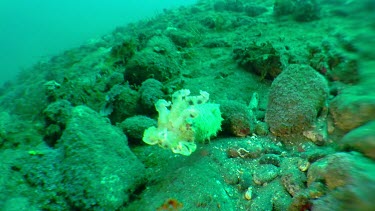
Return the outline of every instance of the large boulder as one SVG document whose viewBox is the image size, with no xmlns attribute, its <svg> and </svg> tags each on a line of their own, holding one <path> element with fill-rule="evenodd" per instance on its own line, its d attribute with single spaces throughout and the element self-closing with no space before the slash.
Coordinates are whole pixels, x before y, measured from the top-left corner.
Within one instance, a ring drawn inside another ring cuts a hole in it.
<svg viewBox="0 0 375 211">
<path fill-rule="evenodd" d="M 311 129 L 316 121 L 319 112 L 325 106 L 328 93 L 328 85 L 326 79 L 311 67 L 306 65 L 291 64 L 273 81 L 270 89 L 268 106 L 265 119 L 269 125 L 272 133 L 279 136 L 290 134 L 299 134 L 306 130 Z"/>
<path fill-rule="evenodd" d="M 111 125 L 108 120 L 86 106 L 77 106 L 72 111 L 72 115 L 62 136 L 58 143 L 59 149 L 63 151 L 64 157 L 61 164 L 61 169 L 63 173 L 63 183 L 67 198 L 72 207 L 81 210 L 116 210 L 129 201 L 130 196 L 142 182 L 144 178 L 144 166 L 130 150 L 128 146 L 126 137 L 121 130 Z"/>
</svg>

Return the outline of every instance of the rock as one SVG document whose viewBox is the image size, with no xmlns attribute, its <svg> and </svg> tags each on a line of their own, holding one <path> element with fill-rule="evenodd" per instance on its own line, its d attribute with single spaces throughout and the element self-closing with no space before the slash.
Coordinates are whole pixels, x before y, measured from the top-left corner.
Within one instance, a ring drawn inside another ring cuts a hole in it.
<svg viewBox="0 0 375 211">
<path fill-rule="evenodd" d="M 251 5 L 247 5 L 244 7 L 244 11 L 248 16 L 253 17 L 255 17 L 260 15 L 266 12 L 267 12 L 267 8 L 263 6 L 259 6 L 254 4 L 249 4 Z"/>
<path fill-rule="evenodd" d="M 278 182 L 281 190 L 280 190 L 276 192 L 273 190 L 271 190 L 271 191 L 273 195 L 272 199 L 273 201 L 273 210 L 277 211 L 281 211 L 288 210 L 289 205 L 292 203 L 292 198 L 288 192 L 286 192 L 280 183 L 281 182 Z"/>
<path fill-rule="evenodd" d="M 222 129 L 223 131 L 236 136 L 243 137 L 249 135 L 254 129 L 253 116 L 251 113 L 249 108 L 244 104 L 240 103 L 236 101 L 222 101 L 224 102 L 220 102 L 220 109 L 222 113 L 223 120 L 222 125 Z"/>
<path fill-rule="evenodd" d="M 40 208 L 38 209 L 55 210 L 69 210 L 70 206 L 66 200 L 66 198 L 64 190 L 63 177 L 60 169 L 62 154 L 60 150 L 56 150 L 51 148 L 46 145 L 40 145 L 32 150 L 28 151 L 27 163 L 24 162 L 17 166 L 17 167 L 25 180 L 25 182 L 31 186 L 33 191 L 29 195 L 32 199 L 32 201 L 36 201 L 41 202 L 36 205 Z"/>
<path fill-rule="evenodd" d="M 320 14 L 320 3 L 315 0 L 306 0 L 302 1 L 296 0 L 276 0 L 274 4 L 274 15 L 279 16 L 292 15 L 293 17 L 296 21 L 305 22 L 311 21 L 319 18 Z"/>
<path fill-rule="evenodd" d="M 122 122 L 123 120 L 127 118 L 135 115 L 138 113 L 139 105 L 139 93 L 128 86 L 120 85 L 115 85 L 110 91 L 107 96 L 108 100 L 106 106 L 103 108 L 109 108 L 113 111 L 107 112 L 100 112 L 104 114 L 109 114 L 109 117 L 112 123 Z M 102 116 L 106 116 L 108 115 L 104 115 Z"/>
<path fill-rule="evenodd" d="M 54 80 L 52 80 L 45 83 L 44 82 L 44 87 L 47 98 L 51 101 L 56 101 L 54 100 L 58 99 L 58 91 L 61 87 L 61 84 L 60 84 Z"/>
<path fill-rule="evenodd" d="M 255 197 L 255 198 L 251 200 L 252 202 L 251 207 L 250 209 L 246 209 L 244 210 L 259 211 L 271 211 L 273 210 L 272 195 L 271 193 L 272 189 L 270 189 L 267 185 L 265 189 L 266 189 L 268 193 L 266 193 L 263 190 L 262 197 Z"/>
<path fill-rule="evenodd" d="M 350 167 L 352 156 L 350 154 L 342 153 L 336 153 L 328 156 L 317 161 L 312 164 L 307 174 L 307 185 L 310 186 L 314 182 L 319 181 L 323 181 L 327 186 L 331 190 L 346 185 L 351 180 L 351 176 Z"/>
<path fill-rule="evenodd" d="M 239 184 L 239 188 L 242 190 L 249 190 L 249 188 L 252 189 L 252 185 L 253 177 L 251 173 L 247 171 L 244 171 L 240 178 L 238 178 L 240 179 L 235 182 Z"/>
<path fill-rule="evenodd" d="M 197 42 L 197 37 L 188 31 L 183 30 L 170 27 L 172 28 L 167 28 L 166 33 L 167 36 L 172 40 L 175 45 L 183 48 L 190 47 L 196 42 Z"/>
<path fill-rule="evenodd" d="M 255 171 L 253 175 L 253 180 L 255 184 L 261 185 L 265 183 L 268 183 L 277 177 L 279 173 L 279 169 L 276 166 L 268 164 L 266 164 L 258 167 Z"/>
<path fill-rule="evenodd" d="M 293 15 L 293 16 L 296 21 L 305 22 L 313 21 L 314 20 L 319 19 L 320 15 L 320 2 L 316 0 L 306 0 L 302 1 L 298 0 L 294 0 L 295 8 Z"/>
<path fill-rule="evenodd" d="M 104 81 L 105 85 L 105 90 L 109 90 L 110 89 L 114 86 L 120 84 L 122 84 L 124 81 L 124 74 L 120 72 L 115 72 L 111 73 L 111 74 L 107 76 L 105 83 Z"/>
<path fill-rule="evenodd" d="M 48 122 L 57 124 L 60 126 L 65 126 L 66 123 L 69 118 L 70 118 L 72 109 L 73 108 L 70 102 L 66 100 L 59 100 L 50 104 L 49 104 L 47 108 L 43 110 L 43 114 L 44 114 Z"/>
<path fill-rule="evenodd" d="M 256 123 L 255 128 L 255 134 L 262 136 L 264 136 L 268 135 L 269 129 L 269 127 L 267 123 L 263 122 L 260 122 L 260 121 Z"/>
<path fill-rule="evenodd" d="M 234 55 L 234 59 L 238 62 L 238 64 L 246 70 L 254 73 L 258 75 L 263 79 L 273 79 L 280 74 L 282 70 L 287 63 L 287 58 L 288 56 L 284 54 L 271 43 L 267 42 L 268 43 L 261 43 L 259 44 L 251 42 L 253 43 L 245 43 L 241 45 L 235 47 L 233 51 Z"/>
<path fill-rule="evenodd" d="M 340 152 L 328 156 L 312 164 L 307 175 L 308 178 L 307 183 L 309 188 L 317 182 L 322 182 L 327 188 L 327 194 L 313 201 L 314 210 L 337 210 L 338 207 L 341 210 L 372 210 L 375 199 L 375 195 L 373 194 L 375 191 L 375 179 L 374 175 L 375 169 L 375 165 L 373 161 L 364 157 L 358 153 L 344 153 Z M 328 207 L 332 209 L 327 209 Z"/>
<path fill-rule="evenodd" d="M 126 64 L 129 60 L 135 53 L 136 52 L 138 43 L 137 42 L 135 39 L 126 39 L 120 44 L 112 47 L 111 50 L 111 56 L 116 62 L 116 64 L 122 64 L 122 65 Z"/>
<path fill-rule="evenodd" d="M 44 131 L 44 140 L 49 146 L 53 147 L 56 143 L 59 138 L 60 140 L 61 134 L 62 136 L 63 128 L 59 125 L 55 124 L 51 124 L 47 126 Z"/>
<path fill-rule="evenodd" d="M 291 198 L 289 194 L 285 191 L 280 182 L 279 179 L 275 179 L 266 185 L 260 187 L 255 190 L 253 190 L 253 196 L 251 200 L 252 204 L 245 204 L 244 209 L 245 210 L 257 211 L 257 210 L 261 211 L 272 210 L 278 211 L 287 210 L 288 205 L 291 203 Z"/>
<path fill-rule="evenodd" d="M 335 150 L 331 148 L 316 147 L 312 147 L 305 151 L 301 152 L 301 157 L 305 159 L 311 163 L 312 162 L 314 162 L 322 158 L 335 152 Z"/>
<path fill-rule="evenodd" d="M 244 3 L 241 1 L 226 1 L 226 10 L 236 12 L 242 12 L 244 8 Z"/>
<path fill-rule="evenodd" d="M 345 90 L 340 94 L 334 98 L 330 104 L 330 112 L 334 120 L 334 123 L 336 127 L 346 132 L 351 130 L 362 125 L 371 120 L 375 119 L 375 96 L 371 93 L 365 93 L 358 87 L 355 87 Z"/>
<path fill-rule="evenodd" d="M 111 125 L 108 120 L 86 106 L 78 106 L 73 109 L 71 118 L 68 122 L 67 126 L 58 144 L 60 150 L 64 151 L 64 157 L 61 163 L 61 169 L 63 173 L 63 185 L 67 195 L 67 199 L 72 206 L 78 209 L 96 209 L 115 210 L 130 200 L 130 196 L 144 180 L 144 166 L 130 150 L 127 145 L 126 136 L 117 128 Z"/>
<path fill-rule="evenodd" d="M 289 158 L 284 158 L 281 163 L 280 165 L 281 171 L 281 182 L 283 185 L 285 189 L 291 196 L 295 196 L 305 189 L 306 175 L 298 169 L 298 164 L 301 160 L 301 158 L 297 157 L 291 157 Z"/>
<path fill-rule="evenodd" d="M 271 138 L 263 138 L 261 139 L 265 142 L 262 143 L 263 150 L 265 154 L 272 154 L 281 155 L 286 152 L 285 151 L 285 150 L 280 143 L 275 142 L 271 142 L 273 141 L 269 139 Z"/>
<path fill-rule="evenodd" d="M 54 146 L 59 138 L 61 137 L 63 129 L 66 127 L 66 124 L 68 120 L 71 116 L 71 114 L 73 107 L 69 101 L 65 100 L 58 100 L 48 105 L 43 111 L 44 117 L 45 115 L 46 122 L 48 125 L 44 131 L 44 141 L 50 146 Z"/>
<path fill-rule="evenodd" d="M 261 164 L 271 164 L 275 166 L 279 167 L 280 165 L 281 160 L 279 155 L 271 154 L 265 154 L 260 157 L 259 162 Z"/>
<path fill-rule="evenodd" d="M 143 82 L 139 90 L 140 96 L 140 105 L 141 103 L 143 113 L 151 115 L 152 114 L 156 114 L 155 105 L 156 101 L 160 99 L 164 99 L 164 94 L 162 90 L 164 85 L 160 82 L 154 79 L 147 79 L 147 80 Z"/>
<path fill-rule="evenodd" d="M 314 199 L 319 198 L 326 194 L 326 188 L 324 184 L 320 182 L 314 182 L 310 184 L 307 190 L 307 192 L 310 198 Z"/>
<path fill-rule="evenodd" d="M 306 192 L 302 192 L 295 196 L 294 196 L 290 205 L 287 210 L 292 211 L 310 210 L 311 210 L 312 204 L 310 201 L 309 196 Z"/>
<path fill-rule="evenodd" d="M 335 153 L 337 154 L 330 155 L 313 163 L 308 171 L 307 178 L 307 184 L 309 185 L 316 181 L 324 181 L 328 188 L 328 189 L 332 190 L 338 187 L 343 186 L 348 183 L 350 175 L 348 168 L 344 167 L 350 162 L 349 158 L 346 154 L 342 153 Z"/>
<path fill-rule="evenodd" d="M 340 61 L 338 62 L 333 64 L 329 65 L 329 71 L 327 72 L 327 76 L 328 80 L 333 81 L 337 81 L 342 82 L 348 84 L 356 84 L 359 80 L 359 61 L 353 58 L 348 57 L 344 55 L 338 55 L 332 54 L 334 55 L 328 55 L 328 64 L 332 63 L 334 63 L 329 61 Z M 355 40 L 350 42 L 355 43 Z"/>
<path fill-rule="evenodd" d="M 364 155 L 373 159 L 375 159 L 375 121 L 372 121 L 351 131 L 345 135 L 342 139 L 339 144 L 342 150 L 355 150 L 363 153 Z"/>
<path fill-rule="evenodd" d="M 270 130 L 274 135 L 281 136 L 291 134 L 300 134 L 304 131 L 313 128 L 318 116 L 319 111 L 325 106 L 328 93 L 328 85 L 326 79 L 312 68 L 306 65 L 302 65 L 292 64 L 287 67 L 272 83 L 269 95 L 269 101 L 267 110 L 265 120 L 270 126 Z"/>
<path fill-rule="evenodd" d="M 304 177 L 301 178 L 300 175 L 302 175 L 298 172 L 296 170 L 293 174 L 293 172 L 285 174 L 282 175 L 281 180 L 284 187 L 288 192 L 290 195 L 295 196 L 301 191 L 305 188 L 304 183 Z"/>
<path fill-rule="evenodd" d="M 126 119 L 118 125 L 129 138 L 129 142 L 132 141 L 134 142 L 142 140 L 143 134 L 146 129 L 153 126 L 157 127 L 157 121 L 146 116 L 137 115 L 137 116 L 130 117 Z M 144 142 L 139 142 L 142 143 Z"/>
<path fill-rule="evenodd" d="M 172 42 L 167 37 L 163 36 L 155 36 L 149 40 L 147 44 L 147 47 L 136 53 L 129 61 L 126 66 L 126 72 L 125 79 L 129 81 L 130 84 L 134 84 L 139 85 L 144 81 L 149 78 L 153 78 L 161 82 L 165 82 L 173 77 L 179 76 L 180 70 L 179 65 L 180 58 L 176 48 Z"/>
<path fill-rule="evenodd" d="M 9 149 L 23 149 L 27 150 L 33 147 L 40 145 L 44 143 L 43 136 L 40 134 L 43 129 L 43 125 L 39 123 L 38 124 L 36 120 L 32 125 L 29 120 L 25 120 L 18 115 L 13 115 L 9 112 L 4 111 L 0 111 L 0 146 L 2 150 Z"/>
<path fill-rule="evenodd" d="M 275 0 L 273 8 L 274 15 L 278 17 L 281 16 L 289 15 L 294 12 L 295 8 L 293 2 L 293 0 Z"/>
</svg>

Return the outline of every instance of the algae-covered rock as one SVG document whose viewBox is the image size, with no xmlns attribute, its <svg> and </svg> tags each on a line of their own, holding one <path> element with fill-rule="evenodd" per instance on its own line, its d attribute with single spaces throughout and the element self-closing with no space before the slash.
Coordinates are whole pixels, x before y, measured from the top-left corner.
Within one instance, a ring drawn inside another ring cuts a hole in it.
<svg viewBox="0 0 375 211">
<path fill-rule="evenodd" d="M 57 101 L 52 103 L 48 105 L 46 109 L 43 110 L 43 114 L 45 115 L 48 122 L 55 123 L 61 126 L 65 126 L 67 121 L 71 116 L 71 112 L 73 108 L 70 102 L 66 100 L 59 100 Z"/>
<path fill-rule="evenodd" d="M 255 134 L 263 136 L 267 135 L 269 132 L 269 127 L 267 123 L 259 121 L 259 122 L 256 123 L 254 133 L 255 131 Z"/>
<path fill-rule="evenodd" d="M 126 64 L 129 60 L 135 53 L 137 48 L 137 42 L 133 39 L 127 39 L 120 44 L 116 46 L 113 46 L 111 50 L 111 55 L 114 59 L 116 62 L 116 64 Z"/>
<path fill-rule="evenodd" d="M 279 169 L 275 166 L 270 164 L 266 164 L 259 166 L 255 171 L 253 176 L 253 180 L 255 184 L 262 185 L 262 184 L 270 182 L 277 177 L 279 173 Z"/>
<path fill-rule="evenodd" d="M 267 12 L 267 8 L 263 6 L 261 6 L 254 4 L 249 4 L 244 7 L 244 11 L 247 15 L 251 17 L 255 17 L 260 15 L 266 12 Z"/>
<path fill-rule="evenodd" d="M 298 134 L 313 127 L 319 112 L 325 105 L 328 93 L 328 85 L 326 79 L 309 66 L 293 64 L 287 67 L 272 83 L 269 95 L 269 101 L 265 119 L 268 124 L 269 124 L 271 132 L 276 135 Z"/>
<path fill-rule="evenodd" d="M 275 166 L 279 167 L 280 165 L 281 160 L 279 155 L 273 154 L 265 154 L 260 157 L 259 162 L 261 164 L 271 164 Z"/>
<path fill-rule="evenodd" d="M 78 209 L 90 209 L 115 210 L 129 201 L 130 196 L 143 180 L 144 166 L 130 150 L 127 145 L 126 136 L 117 128 L 111 125 L 108 120 L 100 116 L 94 111 L 84 106 L 78 106 L 73 109 L 72 113 L 72 117 L 68 122 L 67 127 L 58 143 L 59 147 L 64 153 L 64 157 L 62 160 L 61 167 L 63 174 L 63 183 L 67 198 L 70 204 Z"/>
<path fill-rule="evenodd" d="M 153 126 L 157 126 L 157 121 L 146 116 L 138 115 L 136 116 L 130 117 L 126 119 L 118 125 L 129 138 L 129 142 L 135 142 L 141 140 L 143 136 L 144 131 L 148 128 Z"/>
<path fill-rule="evenodd" d="M 337 96 L 331 101 L 330 106 L 330 112 L 334 120 L 335 126 L 344 131 L 348 131 L 352 129 L 362 125 L 371 120 L 375 119 L 375 96 L 371 93 L 364 93 L 360 90 L 356 90 L 355 86 L 353 88 L 343 91 L 343 93 Z"/>
<path fill-rule="evenodd" d="M 126 74 L 125 78 L 132 84 L 136 84 L 140 85 L 144 81 L 149 78 L 154 78 L 160 81 L 165 81 L 171 78 L 176 68 L 171 68 L 172 64 L 164 56 L 152 51 L 142 51 L 136 53 L 128 63 L 126 67 Z"/>
<path fill-rule="evenodd" d="M 295 6 L 295 10 L 293 14 L 293 16 L 296 21 L 305 22 L 312 21 L 320 18 L 320 2 L 316 0 L 294 0 Z"/>
<path fill-rule="evenodd" d="M 43 113 L 45 116 L 47 126 L 45 130 L 44 131 L 44 141 L 50 146 L 54 146 L 59 138 L 61 137 L 63 129 L 66 127 L 66 124 L 68 120 L 71 116 L 71 114 L 73 107 L 69 101 L 65 100 L 58 100 L 48 105 L 46 109 L 43 110 Z"/>
<path fill-rule="evenodd" d="M 273 10 L 275 16 L 280 16 L 289 15 L 293 12 L 295 8 L 294 7 L 293 0 L 275 0 Z"/>
<path fill-rule="evenodd" d="M 375 159 L 375 121 L 372 121 L 351 131 L 345 135 L 342 139 L 339 144 L 341 148 L 341 149 L 350 150 L 355 150 L 361 152 L 366 156 L 371 157 L 369 158 Z"/>
<path fill-rule="evenodd" d="M 327 76 L 330 81 L 338 81 L 349 84 L 353 84 L 358 82 L 359 80 L 359 74 L 360 70 L 358 62 L 359 61 L 355 59 L 345 55 L 338 55 L 332 54 L 334 55 L 328 55 L 328 64 L 330 69 L 327 73 Z M 342 58 L 344 57 L 345 59 Z"/>
<path fill-rule="evenodd" d="M 43 143 L 43 138 L 39 131 L 42 127 L 42 124 L 30 124 L 30 121 L 26 121 L 16 115 L 6 112 L 0 112 L 0 149 L 30 149 L 30 147 L 33 147 Z"/>
<path fill-rule="evenodd" d="M 163 88 L 163 84 L 157 80 L 151 78 L 143 82 L 139 90 L 140 96 L 140 103 L 142 107 L 142 111 L 141 112 L 145 114 L 154 114 L 156 113 L 155 104 L 157 100 L 162 99 L 164 98 L 164 94 L 162 90 Z"/>
<path fill-rule="evenodd" d="M 280 51 L 280 50 L 275 48 L 272 43 L 268 42 L 266 43 L 261 43 L 259 44 L 255 43 L 251 43 L 238 46 L 233 50 L 234 58 L 238 63 L 243 68 L 248 71 L 253 72 L 261 76 L 262 79 L 266 78 L 269 79 L 273 79 L 280 74 L 283 68 L 288 64 L 287 59 L 288 61 L 288 56 Z"/>
<path fill-rule="evenodd" d="M 320 18 L 320 5 L 318 1 L 314 0 L 276 0 L 274 4 L 274 13 L 276 17 L 290 15 L 292 16 L 294 20 L 302 22 L 305 22 L 312 21 Z"/>
<path fill-rule="evenodd" d="M 323 182 L 328 189 L 326 195 L 316 200 L 312 201 L 313 203 L 314 210 L 372 210 L 375 199 L 374 190 L 375 192 L 375 165 L 373 160 L 368 159 L 357 153 L 335 153 L 324 158 L 312 164 L 307 174 L 308 178 L 307 183 L 310 188 L 315 182 Z M 328 206 L 331 209 L 327 209 Z"/>
<path fill-rule="evenodd" d="M 109 113 L 109 117 L 113 123 L 117 122 L 121 122 L 125 119 L 132 116 L 136 115 L 139 108 L 139 93 L 128 86 L 120 85 L 115 85 L 110 91 L 107 95 L 107 100 L 108 98 L 107 104 L 101 109 L 104 110 L 109 110 L 107 109 L 111 110 L 107 112 L 101 112 L 106 114 Z"/>
<path fill-rule="evenodd" d="M 244 104 L 240 103 L 236 101 L 222 101 L 224 102 L 220 102 L 220 108 L 222 112 L 223 121 L 222 123 L 222 127 L 223 131 L 232 135 L 243 137 L 248 135 L 252 132 L 254 131 L 254 125 L 253 118 L 254 118 L 250 112 L 250 109 Z"/>
<path fill-rule="evenodd" d="M 166 33 L 168 37 L 172 40 L 175 45 L 181 47 L 185 48 L 186 47 L 191 47 L 191 45 L 198 41 L 197 38 L 197 36 L 195 36 L 191 33 L 187 31 L 174 28 L 169 28 Z"/>
<path fill-rule="evenodd" d="M 41 209 L 48 210 L 64 210 L 69 209 L 69 205 L 66 199 L 64 192 L 63 177 L 60 171 L 60 166 L 62 155 L 61 151 L 52 149 L 46 145 L 42 145 L 34 148 L 36 150 L 29 150 L 26 158 L 28 162 L 17 166 L 20 170 L 20 172 L 25 179 L 28 184 L 33 187 L 38 194 L 37 195 L 30 193 L 30 195 L 34 200 L 35 198 L 41 203 L 37 205 L 39 205 Z"/>
<path fill-rule="evenodd" d="M 126 66 L 125 79 L 129 81 L 130 84 L 134 84 L 139 85 L 144 81 L 149 78 L 153 78 L 159 81 L 163 82 L 168 80 L 175 76 L 178 76 L 180 71 L 179 62 L 180 58 L 175 46 L 167 37 L 161 36 L 162 37 L 156 36 L 148 40 L 147 47 L 140 51 L 135 53 L 129 61 Z"/>
<path fill-rule="evenodd" d="M 284 158 L 280 164 L 281 171 L 281 182 L 286 191 L 292 196 L 296 196 L 297 195 L 303 190 L 307 187 L 305 187 L 306 178 L 305 173 L 300 170 L 298 164 L 299 163 L 301 159 L 297 157 L 292 157 L 290 158 Z"/>
</svg>

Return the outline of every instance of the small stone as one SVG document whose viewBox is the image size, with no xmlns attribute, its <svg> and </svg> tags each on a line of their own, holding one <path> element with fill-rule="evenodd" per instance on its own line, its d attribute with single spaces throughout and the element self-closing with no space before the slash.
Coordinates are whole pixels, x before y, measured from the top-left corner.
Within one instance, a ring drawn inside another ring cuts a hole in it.
<svg viewBox="0 0 375 211">
<path fill-rule="evenodd" d="M 267 165 L 262 165 L 256 169 L 253 176 L 253 180 L 256 184 L 261 185 L 265 183 L 267 183 L 271 181 L 277 177 L 279 173 L 279 169 L 275 166 L 274 165 L 266 164 Z"/>
<path fill-rule="evenodd" d="M 266 154 L 262 156 L 261 157 L 259 161 L 260 164 L 271 164 L 278 167 L 280 166 L 280 157 L 278 155 L 272 154 Z"/>
<path fill-rule="evenodd" d="M 245 193 L 244 197 L 246 198 L 244 199 L 251 200 L 252 198 L 252 187 L 251 186 L 249 187 L 248 188 Z"/>
<path fill-rule="evenodd" d="M 303 172 L 307 171 L 310 165 L 310 162 L 306 160 L 302 160 L 298 161 L 298 168 Z"/>
</svg>

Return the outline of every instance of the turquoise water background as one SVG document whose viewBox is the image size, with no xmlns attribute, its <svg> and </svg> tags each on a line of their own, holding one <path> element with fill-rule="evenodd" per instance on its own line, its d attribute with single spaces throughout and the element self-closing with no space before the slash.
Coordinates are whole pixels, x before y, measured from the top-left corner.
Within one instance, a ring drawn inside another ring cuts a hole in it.
<svg viewBox="0 0 375 211">
<path fill-rule="evenodd" d="M 172 1 L 166 0 L 111 0 L 107 1 L 93 0 L 58 0 L 54 1 L 46 0 L 0 0 L 0 86 L 6 81 L 12 79 L 21 69 L 29 67 L 36 62 L 70 48 L 76 47 L 89 40 L 97 38 L 111 31 L 117 27 L 142 19 L 151 17 L 161 13 L 164 8 L 173 8 L 194 3 L 197 0 L 176 0 Z"/>
</svg>

